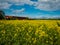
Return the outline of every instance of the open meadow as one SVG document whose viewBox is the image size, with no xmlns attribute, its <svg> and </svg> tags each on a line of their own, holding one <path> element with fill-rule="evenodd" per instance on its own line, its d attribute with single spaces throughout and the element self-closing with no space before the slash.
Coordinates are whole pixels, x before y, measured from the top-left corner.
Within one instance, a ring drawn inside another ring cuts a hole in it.
<svg viewBox="0 0 60 45">
<path fill-rule="evenodd" d="M 60 45 L 60 20 L 0 20 L 0 45 Z"/>
</svg>

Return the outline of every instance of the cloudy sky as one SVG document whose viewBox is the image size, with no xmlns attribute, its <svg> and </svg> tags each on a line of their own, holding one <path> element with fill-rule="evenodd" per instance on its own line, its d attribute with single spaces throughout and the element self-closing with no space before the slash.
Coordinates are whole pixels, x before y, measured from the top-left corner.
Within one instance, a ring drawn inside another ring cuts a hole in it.
<svg viewBox="0 0 60 45">
<path fill-rule="evenodd" d="M 60 17 L 60 0 L 0 0 L 0 9 L 4 10 L 4 11 L 6 15 L 15 16 L 23 16 L 28 17 L 37 18 L 48 17 L 46 18 L 51 17 L 56 17 L 54 18 Z"/>
</svg>

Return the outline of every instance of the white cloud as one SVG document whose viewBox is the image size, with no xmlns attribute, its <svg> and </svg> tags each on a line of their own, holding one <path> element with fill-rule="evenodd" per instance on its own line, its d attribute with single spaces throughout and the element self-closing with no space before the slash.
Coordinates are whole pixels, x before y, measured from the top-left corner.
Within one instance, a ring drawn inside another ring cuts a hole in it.
<svg viewBox="0 0 60 45">
<path fill-rule="evenodd" d="M 40 1 L 49 1 L 47 0 L 37 0 Z"/>
<path fill-rule="evenodd" d="M 35 3 L 29 0 L 10 0 L 9 2 L 15 3 L 16 5 L 16 3 L 20 5 L 25 4 L 31 5 Z"/>
<path fill-rule="evenodd" d="M 36 3 L 35 7 L 36 6 L 35 8 L 37 9 L 50 11 L 59 10 L 60 10 L 60 0 L 40 0 Z"/>
<path fill-rule="evenodd" d="M 21 5 L 19 6 L 26 4 L 31 5 L 35 2 L 33 2 L 29 0 L 0 0 L 0 10 L 1 8 L 4 9 L 8 8 L 12 5 L 8 4 L 11 3 L 13 6 L 13 4 L 16 5 Z"/>
<path fill-rule="evenodd" d="M 18 5 L 23 6 L 25 4 L 23 3 L 19 2 L 21 3 L 14 3 L 14 5 Z"/>
<path fill-rule="evenodd" d="M 42 14 L 34 16 L 34 18 L 47 18 L 45 19 L 52 18 L 60 18 L 60 16 L 58 15 L 53 15 L 47 14 L 43 15 L 45 14 Z"/>
<path fill-rule="evenodd" d="M 6 1 L 1 0 L 0 2 L 6 2 L 4 1 L 9 2 L 13 4 L 18 4 L 22 5 L 23 4 L 27 4 L 31 5 L 35 2 L 33 2 L 29 0 L 4 0 Z"/>
<path fill-rule="evenodd" d="M 25 10 L 25 8 L 23 8 L 19 10 L 12 10 L 12 13 L 18 14 L 19 13 L 23 13 Z"/>
<path fill-rule="evenodd" d="M 6 8 L 10 7 L 10 4 L 6 3 L 8 4 L 3 4 L 3 6 L 1 2 L 5 3 L 6 2 L 10 2 L 11 4 L 18 5 L 24 5 L 25 4 L 32 5 L 36 8 L 35 9 L 43 10 L 52 11 L 56 10 L 60 10 L 60 0 L 39 0 L 36 2 L 34 2 L 30 0 L 0 0 L 0 7 L 3 8 L 3 7 Z"/>
<path fill-rule="evenodd" d="M 14 2 L 20 2 L 26 4 L 35 6 L 36 10 L 37 9 L 49 11 L 60 10 L 60 0 L 39 0 L 36 2 L 35 2 L 28 0 L 18 0 Z"/>
<path fill-rule="evenodd" d="M 6 2 L 2 2 L 4 3 L 0 3 L 0 9 L 9 9 L 9 7 L 13 4 L 9 4 Z"/>
</svg>

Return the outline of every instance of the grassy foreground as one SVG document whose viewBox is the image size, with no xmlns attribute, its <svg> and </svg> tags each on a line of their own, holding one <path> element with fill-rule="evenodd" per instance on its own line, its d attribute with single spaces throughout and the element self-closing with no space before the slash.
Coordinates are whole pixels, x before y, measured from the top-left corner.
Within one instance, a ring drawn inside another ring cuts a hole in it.
<svg viewBox="0 0 60 45">
<path fill-rule="evenodd" d="M 60 45 L 60 20 L 0 20 L 0 45 Z"/>
</svg>

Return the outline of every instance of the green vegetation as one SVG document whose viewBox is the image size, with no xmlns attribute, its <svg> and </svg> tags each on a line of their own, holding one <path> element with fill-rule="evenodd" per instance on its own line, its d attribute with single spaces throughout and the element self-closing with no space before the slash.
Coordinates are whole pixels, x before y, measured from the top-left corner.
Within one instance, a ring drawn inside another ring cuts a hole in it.
<svg viewBox="0 0 60 45">
<path fill-rule="evenodd" d="M 0 45 L 60 45 L 60 25 L 59 27 L 60 20 L 0 20 Z M 58 22 L 58 23 L 57 24 L 57 22 Z"/>
<path fill-rule="evenodd" d="M 5 19 L 5 15 L 4 11 L 0 10 L 0 19 Z"/>
</svg>

